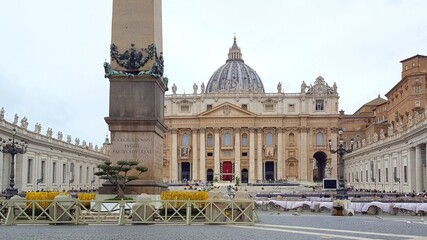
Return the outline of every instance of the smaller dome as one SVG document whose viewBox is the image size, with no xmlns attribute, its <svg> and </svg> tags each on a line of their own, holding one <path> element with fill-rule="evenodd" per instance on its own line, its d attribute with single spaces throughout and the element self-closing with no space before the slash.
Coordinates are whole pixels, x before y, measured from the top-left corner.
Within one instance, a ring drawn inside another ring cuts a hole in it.
<svg viewBox="0 0 427 240">
<path fill-rule="evenodd" d="M 208 82 L 206 88 L 206 93 L 221 92 L 256 92 L 265 93 L 262 81 L 256 72 L 252 68 L 245 64 L 243 59 L 241 51 L 236 42 L 236 38 L 234 35 L 234 41 L 232 46 L 229 50 L 228 57 L 225 64 L 215 71 Z"/>
</svg>

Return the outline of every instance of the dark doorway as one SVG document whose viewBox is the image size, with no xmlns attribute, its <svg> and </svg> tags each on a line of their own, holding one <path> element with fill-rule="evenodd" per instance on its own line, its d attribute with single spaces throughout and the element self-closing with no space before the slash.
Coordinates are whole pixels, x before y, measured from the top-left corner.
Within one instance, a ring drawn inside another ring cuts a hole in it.
<svg viewBox="0 0 427 240">
<path fill-rule="evenodd" d="M 213 175 L 213 170 L 212 169 L 208 169 L 207 172 L 207 181 L 213 181 L 214 177 L 213 178 L 214 173 Z"/>
<path fill-rule="evenodd" d="M 248 170 L 246 169 L 242 169 L 241 174 L 241 182 L 244 183 L 248 183 Z"/>
<path fill-rule="evenodd" d="M 222 173 L 223 173 L 222 181 L 232 181 L 233 177 L 233 169 L 232 162 L 230 161 L 224 161 L 222 165 L 223 169 Z"/>
<path fill-rule="evenodd" d="M 317 160 L 316 161 L 317 171 L 314 171 L 313 174 L 313 181 L 316 182 L 322 181 L 325 176 L 326 162 L 326 154 L 323 152 L 316 152 L 313 157 Z"/>
<path fill-rule="evenodd" d="M 182 162 L 181 165 L 181 180 L 185 181 L 186 180 L 190 181 L 191 180 L 190 169 L 190 163 L 188 162 Z"/>
<path fill-rule="evenodd" d="M 265 180 L 271 181 L 269 180 L 274 181 L 275 179 L 275 165 L 273 161 L 266 161 L 265 164 Z"/>
</svg>

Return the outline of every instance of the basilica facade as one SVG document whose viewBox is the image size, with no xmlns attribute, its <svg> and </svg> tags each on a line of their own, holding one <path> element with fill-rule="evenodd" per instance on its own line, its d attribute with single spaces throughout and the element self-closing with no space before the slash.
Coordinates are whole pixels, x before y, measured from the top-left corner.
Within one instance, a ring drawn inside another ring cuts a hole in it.
<svg viewBox="0 0 427 240">
<path fill-rule="evenodd" d="M 339 97 L 336 83 L 328 84 L 323 77 L 319 76 L 309 83 L 302 82 L 300 91 L 287 93 L 283 91 L 281 81 L 277 85 L 277 92 L 267 93 L 264 89 L 264 84 L 257 72 L 244 62 L 235 37 L 229 51 L 226 63 L 218 68 L 207 82 L 200 85 L 194 84 L 192 94 L 178 94 L 176 84 L 171 87 L 172 93 L 165 96 L 165 106 L 164 110 L 165 122 L 168 128 L 164 143 L 163 180 L 167 182 L 192 181 L 240 181 L 244 183 L 253 183 L 265 181 L 279 181 L 283 180 L 309 182 L 320 180 L 326 177 L 336 177 L 337 158 L 329 153 L 327 139 L 336 139 L 340 116 L 338 109 Z"/>
</svg>

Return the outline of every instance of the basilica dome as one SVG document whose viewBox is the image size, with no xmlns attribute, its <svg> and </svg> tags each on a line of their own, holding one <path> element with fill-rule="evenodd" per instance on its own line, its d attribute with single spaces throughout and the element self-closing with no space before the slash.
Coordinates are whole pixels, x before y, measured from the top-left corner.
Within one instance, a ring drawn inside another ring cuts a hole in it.
<svg viewBox="0 0 427 240">
<path fill-rule="evenodd" d="M 234 37 L 234 41 L 232 46 L 229 50 L 228 57 L 225 64 L 220 67 L 219 69 L 214 72 L 206 86 L 206 93 L 223 92 L 246 92 L 265 93 L 262 81 L 256 72 L 252 68 L 245 64 L 242 58 L 242 54 L 240 49 L 237 45 L 236 41 L 236 37 Z"/>
</svg>

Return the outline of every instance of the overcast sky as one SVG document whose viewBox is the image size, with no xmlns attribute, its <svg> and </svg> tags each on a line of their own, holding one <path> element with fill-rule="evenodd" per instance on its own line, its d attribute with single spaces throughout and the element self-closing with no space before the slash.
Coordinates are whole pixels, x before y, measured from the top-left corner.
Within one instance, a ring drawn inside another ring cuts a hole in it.
<svg viewBox="0 0 427 240">
<path fill-rule="evenodd" d="M 169 78 L 169 85 L 176 84 L 180 93 L 191 93 L 193 84 L 207 82 L 215 70 L 224 64 L 235 33 L 246 64 L 256 70 L 263 82 L 266 92 L 276 92 L 276 83 L 281 82 L 286 93 L 300 92 L 300 82 L 313 83 L 320 74 L 330 86 L 336 81 L 340 98 L 340 108 L 351 114 L 365 103 L 388 92 L 401 78 L 401 61 L 416 54 L 427 55 L 427 1 L 421 0 L 404 1 L 358 0 L 329 1 L 307 0 L 290 1 L 284 0 L 163 0 L 163 48 L 165 63 L 165 73 Z M 29 129 L 34 130 L 35 123 L 41 123 L 43 135 L 49 127 L 53 128 L 54 137 L 59 130 L 67 135 L 101 145 L 109 129 L 103 118 L 108 115 L 109 83 L 104 77 L 103 62 L 109 59 L 109 46 L 111 42 L 111 24 L 112 0 L 6 0 L 0 2 L 0 97 L 0 108 L 4 107 L 7 121 L 12 122 L 15 114 L 28 117 Z"/>
</svg>

